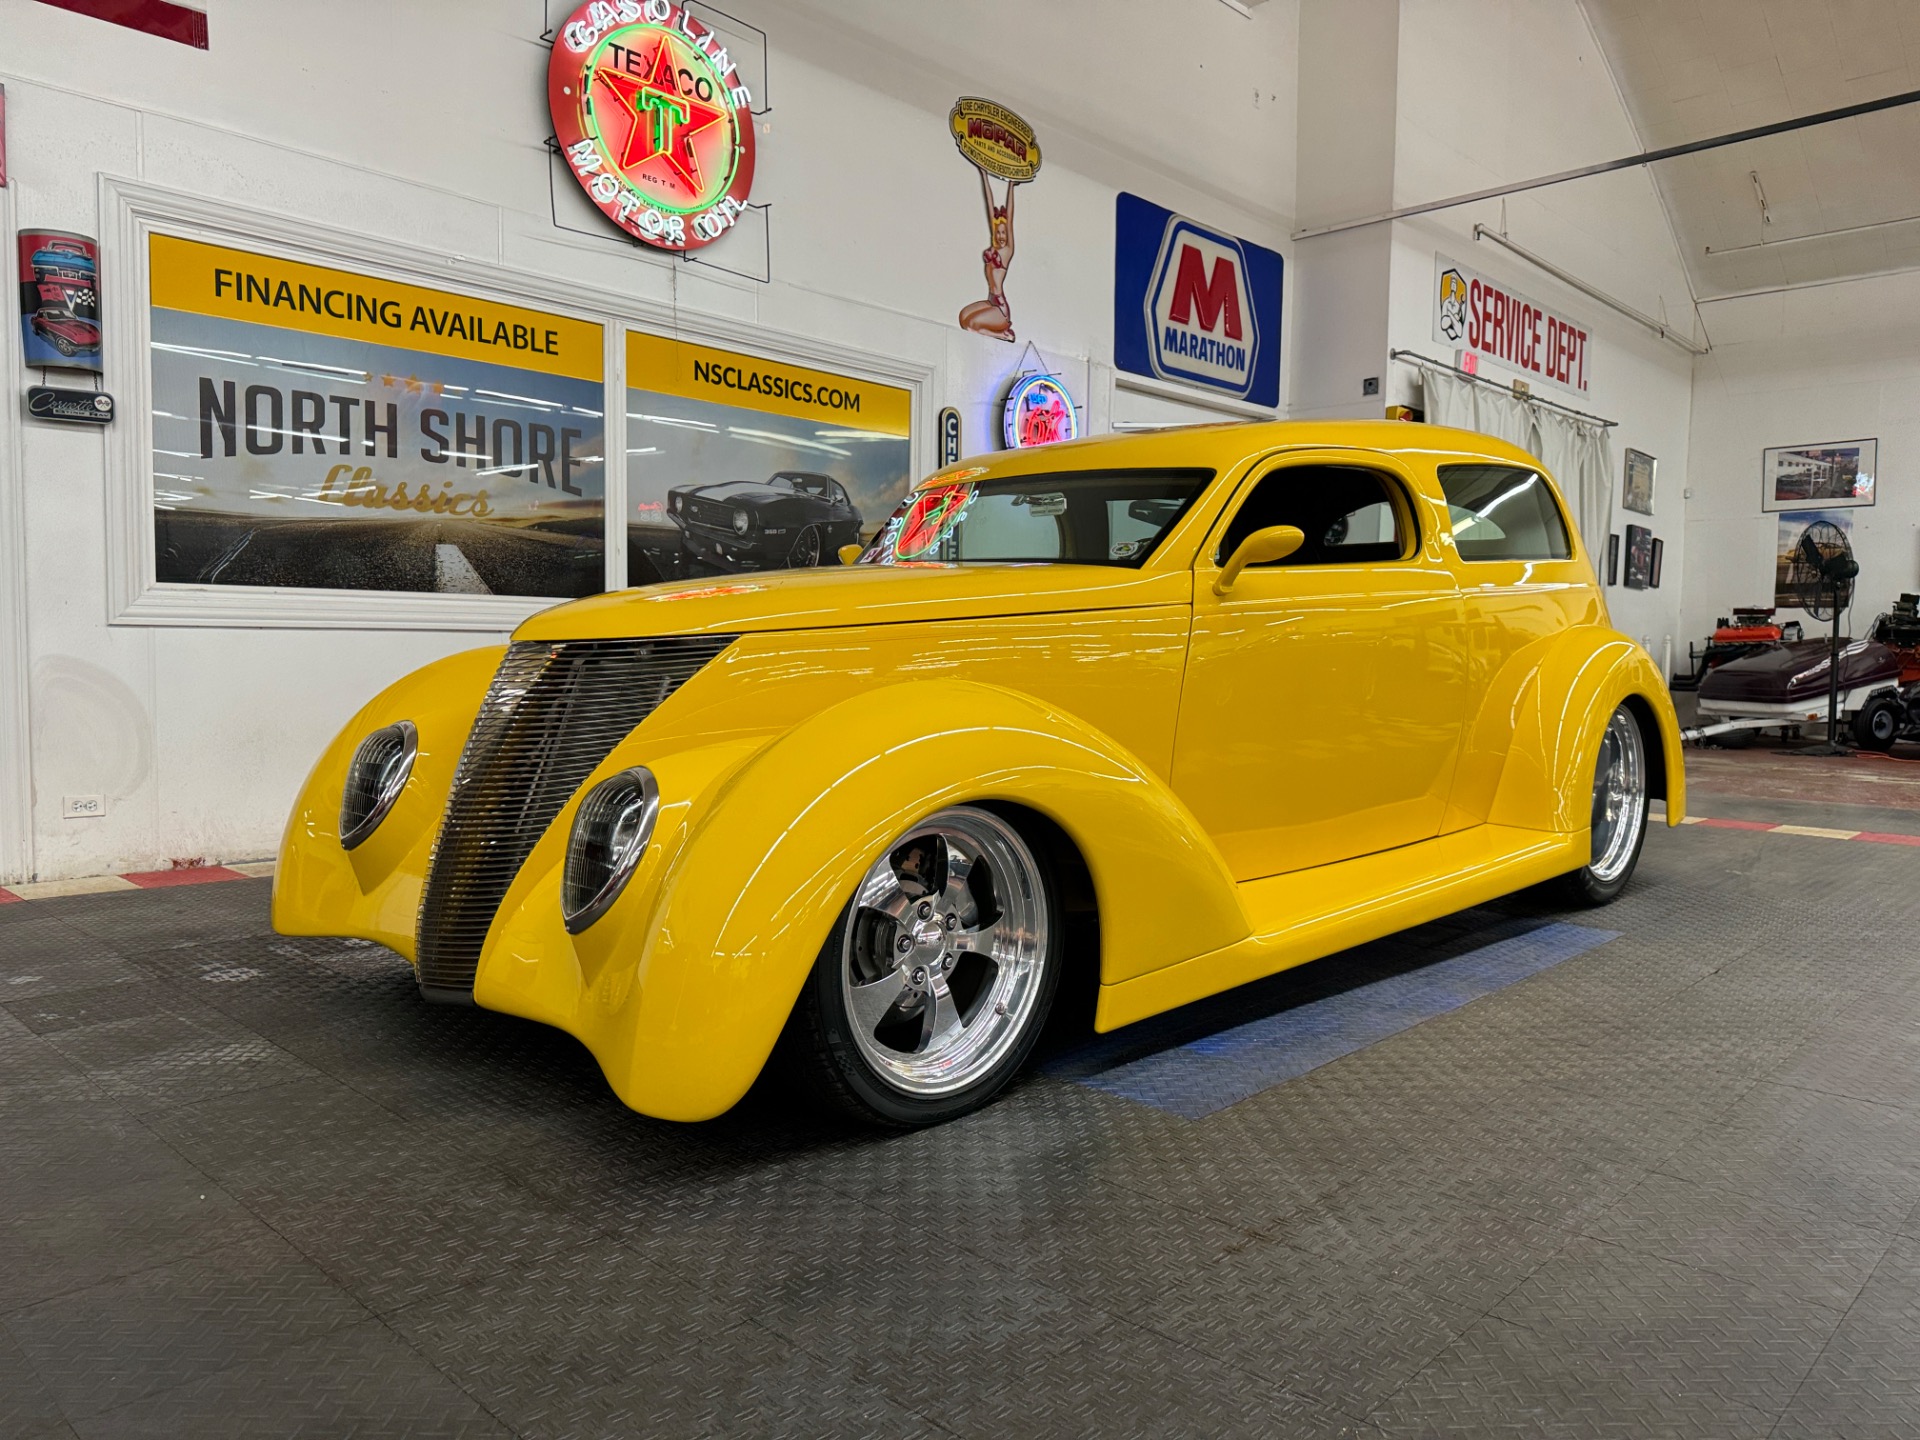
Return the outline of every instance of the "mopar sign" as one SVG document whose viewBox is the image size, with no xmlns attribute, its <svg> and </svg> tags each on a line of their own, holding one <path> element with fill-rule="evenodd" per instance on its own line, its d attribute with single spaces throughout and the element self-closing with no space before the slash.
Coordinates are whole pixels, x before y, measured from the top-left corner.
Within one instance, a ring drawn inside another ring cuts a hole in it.
<svg viewBox="0 0 1920 1440">
<path fill-rule="evenodd" d="M 1282 257 L 1274 251 L 1210 229 L 1130 194 L 1120 193 L 1116 203 L 1115 358 L 1118 368 L 1156 378 L 1197 384 L 1262 406 L 1278 405 Z"/>
</svg>

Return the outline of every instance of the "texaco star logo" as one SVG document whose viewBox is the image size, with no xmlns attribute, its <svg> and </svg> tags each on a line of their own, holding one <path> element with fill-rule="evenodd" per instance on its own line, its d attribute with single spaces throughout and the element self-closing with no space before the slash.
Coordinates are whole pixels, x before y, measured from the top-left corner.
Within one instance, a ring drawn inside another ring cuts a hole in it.
<svg viewBox="0 0 1920 1440">
<path fill-rule="evenodd" d="M 598 208 L 625 231 L 660 248 L 690 251 L 724 235 L 744 211 L 754 166 L 753 100 L 721 38 L 669 0 L 594 0 L 580 6 L 556 36 L 549 68 L 549 98 L 555 133 L 569 167 Z"/>
</svg>

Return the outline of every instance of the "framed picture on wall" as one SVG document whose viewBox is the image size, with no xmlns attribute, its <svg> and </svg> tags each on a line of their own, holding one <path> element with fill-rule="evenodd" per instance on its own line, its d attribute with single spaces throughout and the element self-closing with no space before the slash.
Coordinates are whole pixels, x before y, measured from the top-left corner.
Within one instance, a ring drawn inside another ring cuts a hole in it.
<svg viewBox="0 0 1920 1440">
<path fill-rule="evenodd" d="M 1628 447 L 1625 452 L 1623 492 L 1623 509 L 1648 515 L 1655 513 L 1653 500 L 1656 464 L 1655 457 Z"/>
<path fill-rule="evenodd" d="M 1626 531 L 1625 587 L 1636 590 L 1648 588 L 1653 562 L 1654 538 L 1650 528 L 1628 524 Z"/>
<path fill-rule="evenodd" d="M 1872 506 L 1876 499 L 1877 438 L 1771 448 L 1763 451 L 1763 512 L 1779 512 L 1811 509 Z"/>
<path fill-rule="evenodd" d="M 1649 588 L 1660 588 L 1663 563 L 1664 541 L 1656 537 L 1651 541 L 1651 557 L 1648 580 Z"/>
<path fill-rule="evenodd" d="M 1610 533 L 1607 538 L 1606 557 L 1606 584 L 1611 587 L 1617 585 L 1619 580 L 1619 566 L 1620 536 L 1615 533 Z"/>
</svg>

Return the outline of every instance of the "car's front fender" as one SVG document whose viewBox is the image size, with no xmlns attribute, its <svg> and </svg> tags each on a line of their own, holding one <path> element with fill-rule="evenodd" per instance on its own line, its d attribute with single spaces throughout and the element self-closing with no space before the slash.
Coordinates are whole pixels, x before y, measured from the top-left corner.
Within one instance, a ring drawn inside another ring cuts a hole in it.
<svg viewBox="0 0 1920 1440">
<path fill-rule="evenodd" d="M 314 765 L 287 822 L 275 872 L 271 922 L 282 935 L 344 935 L 377 941 L 413 959 L 418 908 L 431 851 L 459 759 L 505 648 L 498 645 L 456 653 L 418 669 L 376 695 L 343 727 Z M 339 841 L 340 807 L 348 766 L 361 741 L 374 730 L 400 720 L 411 720 L 418 733 L 419 753 L 402 794 L 378 829 L 354 851 L 343 851 Z"/>
<path fill-rule="evenodd" d="M 1184 805 L 1132 754 L 1076 718 L 1020 693 L 974 682 L 939 680 L 884 686 L 828 707 L 763 746 L 740 743 L 658 759 L 664 807 L 656 852 L 608 916 L 576 938 L 564 934 L 557 889 L 570 805 L 526 863 L 482 960 L 474 991 L 478 1003 L 564 1026 L 588 1044 L 623 1100 L 650 1115 L 691 1120 L 721 1114 L 743 1095 L 762 1068 L 828 933 L 863 872 L 907 827 L 950 804 L 987 801 L 1028 807 L 1057 823 L 1083 853 L 1099 905 L 1103 981 L 1124 980 L 1245 938 L 1249 928 L 1225 866 Z M 654 761 L 623 745 L 598 773 Z"/>
</svg>

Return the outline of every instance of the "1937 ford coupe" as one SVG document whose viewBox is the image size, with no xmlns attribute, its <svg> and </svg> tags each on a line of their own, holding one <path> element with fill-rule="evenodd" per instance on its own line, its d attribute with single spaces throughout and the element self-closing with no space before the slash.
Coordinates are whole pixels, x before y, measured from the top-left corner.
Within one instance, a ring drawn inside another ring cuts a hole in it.
<svg viewBox="0 0 1920 1440">
<path fill-rule="evenodd" d="M 405 678 L 366 705 L 320 759 L 291 816 L 276 878 L 273 919 L 283 933 L 366 937 L 410 957 L 423 992 L 551 1023 L 581 1038 L 626 1104 L 654 1116 L 695 1121 L 733 1106 L 776 1053 L 825 1098 L 870 1121 L 905 1126 L 948 1119 L 990 1100 L 1024 1063 L 1062 986 L 1082 986 L 1103 1031 L 1526 886 L 1556 880 L 1576 903 L 1610 901 L 1634 871 L 1653 798 L 1683 819 L 1680 736 L 1661 676 L 1645 652 L 1615 630 L 1559 493 L 1531 456 L 1485 436 L 1383 421 L 1225 426 L 1081 441 L 962 463 L 921 484 L 853 565 L 713 583 L 673 582 L 566 604 L 530 618 L 507 645 L 453 655 Z"/>
</svg>

